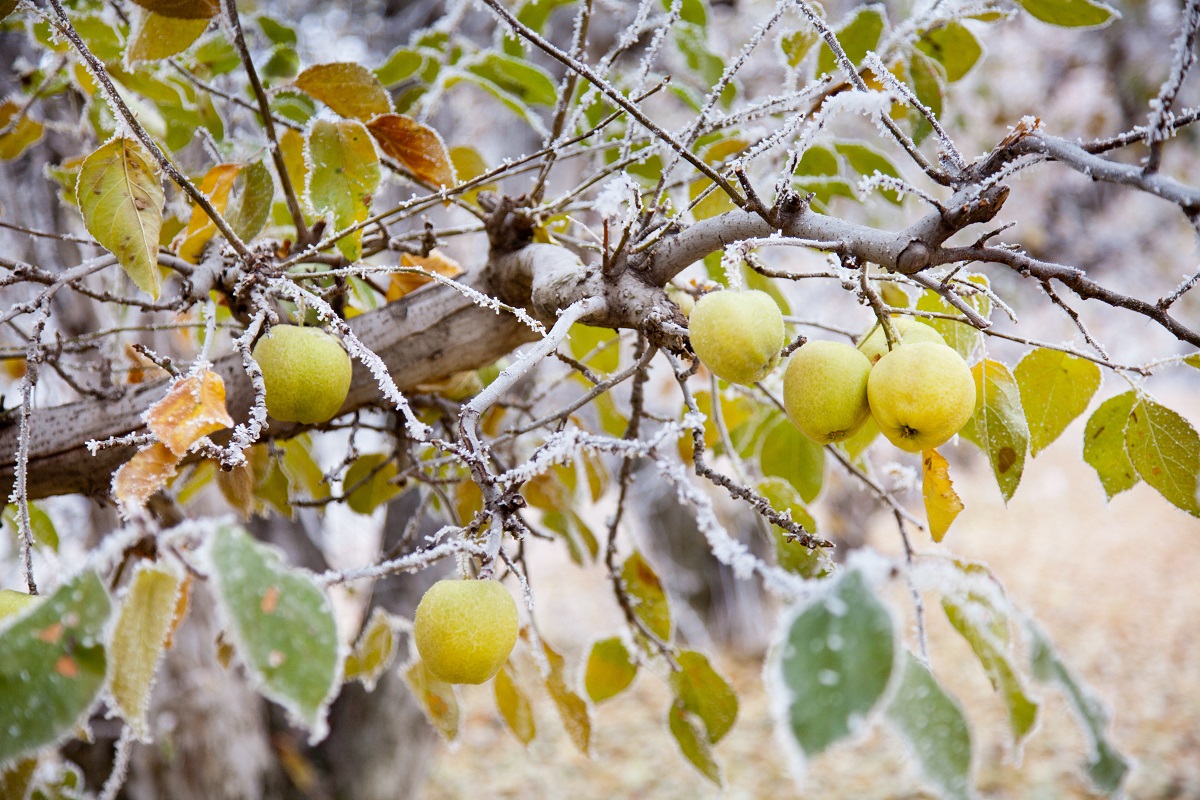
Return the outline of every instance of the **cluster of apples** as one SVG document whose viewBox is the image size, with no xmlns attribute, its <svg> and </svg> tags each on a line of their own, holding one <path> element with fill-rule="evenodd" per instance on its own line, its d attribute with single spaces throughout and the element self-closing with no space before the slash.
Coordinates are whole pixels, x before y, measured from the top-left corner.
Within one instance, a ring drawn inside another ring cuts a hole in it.
<svg viewBox="0 0 1200 800">
<path fill-rule="evenodd" d="M 931 326 L 902 317 L 891 322 L 898 343 L 890 349 L 882 326 L 873 331 L 856 347 L 833 341 L 809 341 L 792 354 L 784 375 L 784 404 L 790 421 L 809 438 L 825 445 L 852 437 L 872 416 L 889 442 L 911 453 L 936 448 L 957 434 L 974 412 L 976 397 L 975 381 L 964 361 Z M 751 384 L 764 379 L 778 364 L 786 338 L 782 316 L 774 300 L 762 291 L 723 291 L 706 294 L 696 304 L 689 318 L 690 339 L 696 355 L 714 374 L 732 383 Z"/>
</svg>

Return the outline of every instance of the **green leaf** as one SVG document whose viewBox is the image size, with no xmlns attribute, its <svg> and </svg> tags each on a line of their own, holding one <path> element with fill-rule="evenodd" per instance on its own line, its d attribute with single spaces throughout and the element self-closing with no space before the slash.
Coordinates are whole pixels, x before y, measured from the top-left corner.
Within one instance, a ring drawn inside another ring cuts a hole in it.
<svg viewBox="0 0 1200 800">
<path fill-rule="evenodd" d="M 300 70 L 300 58 L 298 52 L 290 45 L 277 45 L 269 51 L 268 57 L 259 71 L 261 76 L 270 80 L 286 80 L 297 76 Z"/>
<path fill-rule="evenodd" d="M 1129 769 L 1129 763 L 1115 748 L 1107 737 L 1108 714 L 1100 702 L 1087 688 L 1083 686 L 1062 661 L 1049 639 L 1036 623 L 1027 618 L 1024 623 L 1031 643 L 1030 659 L 1034 677 L 1044 683 L 1054 683 L 1058 685 L 1078 719 L 1081 728 L 1088 739 L 1091 749 L 1087 764 L 1087 773 L 1099 791 L 1115 796 Z"/>
<path fill-rule="evenodd" d="M 344 490 L 349 492 L 346 505 L 359 514 L 369 515 L 378 507 L 384 504 L 401 492 L 401 488 L 391 481 L 398 475 L 398 465 L 387 454 L 375 453 L 361 456 L 352 463 L 343 479 Z"/>
<path fill-rule="evenodd" d="M 634 551 L 625 561 L 621 570 L 621 580 L 624 589 L 634 603 L 634 612 L 644 625 L 661 640 L 669 642 L 673 628 L 668 599 L 658 576 L 639 551 Z"/>
<path fill-rule="evenodd" d="M 368 692 L 373 691 L 378 680 L 391 665 L 397 653 L 397 638 L 392 617 L 381 607 L 376 607 L 371 615 L 351 653 L 345 658 L 344 681 L 357 680 L 363 684 Z"/>
<path fill-rule="evenodd" d="M 384 86 L 372 72 L 361 65 L 351 62 L 334 62 L 309 66 L 295 78 L 295 86 L 324 103 L 341 116 L 366 121 L 380 114 L 392 112 L 391 101 Z"/>
<path fill-rule="evenodd" d="M 543 640 L 543 649 L 550 667 L 550 672 L 546 679 L 546 688 L 555 704 L 568 736 L 583 755 L 589 754 L 591 722 L 587 703 L 568 686 L 565 677 L 565 660 Z"/>
<path fill-rule="evenodd" d="M 885 9 L 883 5 L 868 5 L 859 8 L 851 19 L 836 29 L 834 33 L 850 61 L 857 66 L 867 52 L 876 49 L 886 25 Z M 827 45 L 823 44 L 819 53 L 817 70 L 818 74 L 835 72 L 838 67 L 833 52 Z"/>
<path fill-rule="evenodd" d="M 942 602 L 943 609 L 952 625 L 969 644 L 979 660 L 994 688 L 1000 692 L 1009 714 L 1010 727 L 1015 745 L 1019 745 L 1032 730 L 1036 722 L 1039 710 L 1039 703 L 1030 697 L 1016 669 L 1010 644 L 1008 615 L 981 593 L 961 592 L 944 596 Z M 980 569 L 971 565 L 958 565 L 967 572 Z"/>
<path fill-rule="evenodd" d="M 806 149 L 798 163 L 794 175 L 799 176 L 811 176 L 826 177 L 837 176 L 841 169 L 841 160 L 834 150 L 823 145 L 813 145 Z"/>
<path fill-rule="evenodd" d="M 1184 363 L 1195 368 L 1200 369 L 1200 353 L 1198 353 L 1187 356 L 1183 359 Z"/>
<path fill-rule="evenodd" d="M 708 14 L 706 0 L 682 0 L 680 7 L 680 21 L 703 28 L 706 24 Z M 660 0 L 664 11 L 669 11 L 673 4 L 673 0 Z"/>
<path fill-rule="evenodd" d="M 294 28 L 283 24 L 268 16 L 258 16 L 257 22 L 264 35 L 274 44 L 280 44 L 294 46 L 298 43 L 298 38 Z"/>
<path fill-rule="evenodd" d="M 456 739 L 459 731 L 460 711 L 456 687 L 438 679 L 432 675 L 422 661 L 416 660 L 404 671 L 404 678 L 426 717 L 443 738 L 451 742 Z"/>
<path fill-rule="evenodd" d="M 1132 390 L 1111 398 L 1100 405 L 1088 420 L 1084 435 L 1083 460 L 1095 469 L 1108 499 L 1135 486 L 1141 480 L 1127 452 L 1125 432 L 1131 411 L 1137 399 L 1137 394 Z"/>
<path fill-rule="evenodd" d="M 147 713 L 155 675 L 176 617 L 182 582 L 180 575 L 165 566 L 144 562 L 136 571 L 123 598 L 109 647 L 110 675 L 109 691 L 118 711 L 141 741 L 150 741 Z"/>
<path fill-rule="evenodd" d="M 824 448 L 806 437 L 788 421 L 783 413 L 773 410 L 770 414 L 767 422 L 760 427 L 755 435 L 753 450 L 757 455 L 762 473 L 767 477 L 775 476 L 787 480 L 798 492 L 803 502 L 808 503 L 814 501 L 821 489 L 824 473 Z"/>
<path fill-rule="evenodd" d="M 274 196 L 274 183 L 272 174 L 261 159 L 243 167 L 238 179 L 242 184 L 240 192 L 235 195 L 229 206 L 226 217 L 234 231 L 243 242 L 250 242 L 262 231 L 269 217 Z"/>
<path fill-rule="evenodd" d="M 287 483 L 292 492 L 302 489 L 313 499 L 325 499 L 331 496 L 330 489 L 323 472 L 311 454 L 312 440 L 310 435 L 305 433 L 282 442 L 283 457 L 278 462 L 287 479 Z"/>
<path fill-rule="evenodd" d="M 1036 348 L 1025 355 L 1017 365 L 1014 371 L 1029 428 L 1031 455 L 1035 456 L 1060 436 L 1067 426 L 1085 410 L 1102 383 L 1101 369 L 1093 362 L 1059 351 L 1042 348 Z"/>
<path fill-rule="evenodd" d="M 948 345 L 955 349 L 965 360 L 969 360 L 982 338 L 980 331 L 968 323 L 945 318 L 930 318 L 922 321 L 936 329 L 943 337 Z M 927 289 L 920 294 L 916 306 L 917 310 L 957 316 L 961 319 L 961 312 L 949 304 L 937 293 Z"/>
<path fill-rule="evenodd" d="M 810 549 L 797 542 L 787 540 L 785 530 L 772 524 L 771 529 L 777 566 L 810 579 L 824 577 L 831 573 L 833 565 L 829 553 L 823 548 Z M 776 477 L 763 479 L 756 487 L 777 512 L 790 512 L 792 520 L 800 524 L 811 534 L 817 534 L 817 523 L 803 503 L 796 489 L 786 480 Z"/>
<path fill-rule="evenodd" d="M 946 79 L 945 72 L 939 63 L 917 51 L 913 51 L 909 61 L 909 74 L 914 92 L 919 102 L 932 112 L 935 117 L 940 118 L 943 110 Z M 919 145 L 933 130 L 931 123 L 918 110 L 911 113 L 913 120 L 913 139 Z"/>
<path fill-rule="evenodd" d="M 900 683 L 886 710 L 888 720 L 908 746 L 925 778 L 944 799 L 967 800 L 973 796 L 970 774 L 972 753 L 970 731 L 961 707 L 938 683 L 930 671 L 912 653 L 906 653 L 904 669 Z"/>
<path fill-rule="evenodd" d="M 17 758 L 71 735 L 85 720 L 105 682 L 107 661 L 102 639 L 112 608 L 107 591 L 95 571 L 87 571 L 64 583 L 46 600 L 0 622 L 0 732 L 0 768 Z"/>
<path fill-rule="evenodd" d="M 489 52 L 477 60 L 461 65 L 465 70 L 497 87 L 502 91 L 518 99 L 523 103 L 533 105 L 554 106 L 558 99 L 558 88 L 552 76 L 544 70 L 523 59 L 511 57 L 494 52 Z"/>
<path fill-rule="evenodd" d="M 898 171 L 889 159 L 880 152 L 867 144 L 856 142 L 839 142 L 834 145 L 837 151 L 845 157 L 851 168 L 864 177 L 870 177 L 877 172 L 883 175 L 897 178 L 901 177 Z M 899 193 L 891 189 L 880 189 L 882 195 L 890 202 L 899 206 L 902 202 Z"/>
<path fill-rule="evenodd" d="M 318 215 L 332 213 L 335 230 L 341 230 L 366 220 L 371 199 L 381 180 L 379 161 L 370 134 L 360 121 L 350 120 L 335 123 L 318 119 L 313 123 L 306 141 L 306 162 L 312 166 L 307 189 L 312 207 Z M 361 257 L 362 230 L 358 230 L 337 240 L 337 247 L 348 260 L 355 261 Z"/>
<path fill-rule="evenodd" d="M 714 670 L 706 656 L 697 651 L 682 650 L 677 657 L 680 671 L 671 671 L 669 679 L 678 705 L 701 721 L 708 741 L 713 744 L 719 742 L 732 728 L 738 714 L 738 699 L 729 683 Z"/>
<path fill-rule="evenodd" d="M 140 61 L 156 61 L 176 55 L 186 50 L 204 33 L 209 24 L 209 19 L 205 18 L 186 19 L 161 15 L 147 10 L 141 17 L 136 27 L 126 53 L 126 58 L 129 63 Z"/>
<path fill-rule="evenodd" d="M 822 596 L 817 597 L 783 625 L 783 632 L 772 659 L 774 704 L 786 711 L 786 730 L 805 753 L 812 756 L 856 731 L 862 720 L 881 699 L 891 677 L 896 654 L 895 632 L 891 616 L 858 569 L 845 570 Z"/>
<path fill-rule="evenodd" d="M 86 158 L 81 167 L 76 190 L 85 227 L 98 242 L 116 256 L 121 266 L 138 287 L 155 299 L 160 295 L 162 281 L 157 261 L 164 195 L 157 169 L 153 167 L 139 145 L 133 139 L 117 138 L 102 146 Z"/>
<path fill-rule="evenodd" d="M 632 683 L 638 672 L 638 667 L 622 640 L 618 636 L 596 641 L 593 645 L 586 665 L 584 678 L 585 690 L 592 703 L 601 703 L 621 693 Z"/>
<path fill-rule="evenodd" d="M 1006 365 L 997 361 L 986 359 L 972 367 L 976 390 L 976 409 L 960 433 L 963 437 L 979 446 L 987 455 L 1005 501 L 1010 500 L 1021 479 L 1029 443 L 1029 433 L 1016 381 Z"/>
<path fill-rule="evenodd" d="M 39 546 L 58 552 L 59 544 L 59 538 L 53 522 L 45 510 L 35 503 L 29 503 L 30 530 L 35 543 Z M 16 505 L 8 505 L 3 508 L 3 522 L 10 527 L 16 536 L 20 537 L 20 527 L 19 510 Z"/>
<path fill-rule="evenodd" d="M 289 567 L 278 549 L 257 542 L 239 526 L 226 524 L 219 526 L 209 549 L 217 598 L 230 627 L 227 631 L 247 668 L 259 684 L 261 693 L 282 705 L 296 721 L 308 728 L 312 744 L 322 739 L 327 731 L 326 715 L 328 704 L 340 683 L 342 666 L 332 605 L 326 593 L 307 571 Z"/>
<path fill-rule="evenodd" d="M 1016 0 L 1032 17 L 1050 24 L 1065 27 L 1094 27 L 1104 25 L 1120 15 L 1109 5 L 1093 0 Z"/>
<path fill-rule="evenodd" d="M 133 0 L 136 4 L 147 10 L 164 16 L 188 19 L 209 19 L 217 15 L 220 10 L 219 0 Z"/>
<path fill-rule="evenodd" d="M 545 26 L 554 10 L 560 7 L 573 4 L 574 0 L 527 0 L 517 13 L 518 20 L 533 30 L 540 33 L 544 31 Z"/>
<path fill-rule="evenodd" d="M 684 756 L 707 778 L 718 786 L 724 786 L 721 771 L 712 753 L 712 745 L 705 734 L 703 721 L 693 713 L 688 711 L 681 703 L 676 702 L 671 705 L 668 714 L 669 729 Z"/>
<path fill-rule="evenodd" d="M 32 595 L 20 591 L 5 589 L 0 589 L 0 620 L 18 613 L 24 610 L 30 605 L 34 605 L 44 599 L 41 595 Z"/>
<path fill-rule="evenodd" d="M 577 324 L 572 326 L 568 340 L 568 344 L 572 357 L 585 363 L 589 368 L 604 373 L 611 373 L 616 371 L 619 365 L 620 352 L 617 332 L 613 329 Z"/>
<path fill-rule="evenodd" d="M 1200 477 L 1200 436 L 1185 418 L 1146 396 L 1140 396 L 1132 407 L 1125 430 L 1125 443 L 1128 456 L 1140 477 L 1173 504 L 1193 516 L 1200 517 L 1200 501 L 1197 482 Z"/>
<path fill-rule="evenodd" d="M 952 83 L 964 77 L 978 61 L 982 54 L 982 48 L 975 36 L 964 25 L 956 21 L 950 21 L 924 32 L 915 44 L 917 48 L 940 63 L 945 69 L 947 80 Z"/>
<path fill-rule="evenodd" d="M 805 57 L 819 41 L 820 37 L 814 29 L 806 29 L 787 32 L 780 36 L 779 41 L 780 48 L 786 64 L 793 69 L 799 67 Z"/>
<path fill-rule="evenodd" d="M 423 66 L 426 58 L 418 52 L 409 48 L 401 47 L 392 51 L 383 64 L 375 70 L 375 75 L 381 84 L 387 87 L 394 86 L 416 74 Z"/>
<path fill-rule="evenodd" d="M 528 745 L 536 737 L 536 726 L 531 704 L 527 696 L 515 681 L 509 665 L 505 664 L 495 677 L 493 685 L 497 707 L 510 730 L 523 744 Z"/>
</svg>

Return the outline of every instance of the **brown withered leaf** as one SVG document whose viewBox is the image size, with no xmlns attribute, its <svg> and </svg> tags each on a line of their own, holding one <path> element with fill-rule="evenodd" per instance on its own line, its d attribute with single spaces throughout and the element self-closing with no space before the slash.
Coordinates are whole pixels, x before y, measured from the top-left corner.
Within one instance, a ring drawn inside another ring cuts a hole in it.
<svg viewBox="0 0 1200 800">
<path fill-rule="evenodd" d="M 444 141 L 437 131 L 405 115 L 389 113 L 379 115 L 367 123 L 368 129 L 385 154 L 397 160 L 420 179 L 434 186 L 453 187 L 457 182 L 455 169 Z"/>
<path fill-rule="evenodd" d="M 168 391 L 167 395 L 149 408 L 145 414 L 145 419 L 152 433 L 176 456 L 182 457 L 196 441 L 212 432 L 233 426 L 234 422 L 227 412 L 225 386 L 220 376 L 210 370 L 204 370 L 197 374 L 188 376 L 175 382 Z"/>
</svg>

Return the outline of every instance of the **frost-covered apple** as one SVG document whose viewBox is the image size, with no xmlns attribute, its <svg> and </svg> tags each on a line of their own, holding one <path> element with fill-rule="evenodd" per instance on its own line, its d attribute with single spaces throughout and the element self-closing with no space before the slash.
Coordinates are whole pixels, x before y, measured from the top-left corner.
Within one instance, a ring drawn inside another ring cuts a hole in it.
<svg viewBox="0 0 1200 800">
<path fill-rule="evenodd" d="M 811 439 L 823 444 L 842 441 L 860 429 L 870 416 L 867 394 L 868 377 L 873 367 L 865 355 L 849 344 L 829 341 L 810 341 L 801 347 L 791 356 L 784 375 L 784 404 L 789 418 L 798 429 Z"/>
<path fill-rule="evenodd" d="M 717 376 L 729 382 L 748 385 L 762 380 L 777 366 L 785 339 L 783 317 L 775 301 L 765 291 L 720 291 L 704 295 L 695 305 L 689 318 L 690 340 L 694 351 L 702 363 Z"/>
<path fill-rule="evenodd" d="M 420 657 L 431 674 L 447 683 L 481 684 L 495 676 L 507 660 L 515 644 L 518 632 L 517 608 L 511 594 L 499 582 L 492 580 L 443 580 L 436 583 L 424 594 L 415 612 L 413 634 Z"/>
<path fill-rule="evenodd" d="M 871 369 L 867 387 L 870 410 L 884 436 L 900 449 L 916 452 L 937 447 L 950 439 L 963 427 L 974 411 L 976 396 L 975 384 L 970 370 L 956 351 L 942 344 L 919 342 L 899 346 L 881 358 Z"/>
<path fill-rule="evenodd" d="M 325 422 L 333 418 L 344 403 L 350 387 L 352 370 L 350 359 L 338 340 L 320 328 L 278 324 L 256 343 L 252 355 L 262 371 L 266 392 L 267 413 L 275 420 L 313 424 Z"/>
<path fill-rule="evenodd" d="M 947 344 L 938 331 L 931 326 L 909 317 L 900 317 L 891 320 L 894 332 L 899 340 L 896 344 L 910 344 L 920 342 L 928 342 L 938 344 Z M 873 364 L 889 351 L 885 331 L 878 323 L 859 344 L 858 348 Z"/>
</svg>

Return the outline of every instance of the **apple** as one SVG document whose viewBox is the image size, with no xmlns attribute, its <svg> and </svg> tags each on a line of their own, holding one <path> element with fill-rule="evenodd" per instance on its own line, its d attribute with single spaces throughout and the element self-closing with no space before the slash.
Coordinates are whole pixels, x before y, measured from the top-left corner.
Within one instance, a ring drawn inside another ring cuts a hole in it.
<svg viewBox="0 0 1200 800">
<path fill-rule="evenodd" d="M 448 580 L 437 581 L 424 595 L 416 608 L 413 627 L 413 636 L 420 657 L 431 674 L 442 681 L 459 684 L 481 684 L 495 676 L 507 660 L 517 640 L 518 625 L 516 604 L 506 588 L 495 580 Z"/>
<path fill-rule="evenodd" d="M 817 340 L 806 343 L 791 356 L 784 375 L 784 403 L 789 419 L 806 436 L 823 445 L 841 441 L 856 433 L 871 416 L 867 396 L 868 378 L 873 365 L 857 348 L 845 343 Z"/>
<path fill-rule="evenodd" d="M 262 372 L 266 390 L 266 404 L 268 415 L 279 421 L 312 424 L 326 422 L 335 416 L 347 397 L 351 381 L 351 362 L 340 341 L 320 328 L 278 324 L 256 343 L 252 353 Z"/>
<path fill-rule="evenodd" d="M 894 332 L 899 340 L 897 344 L 927 342 L 946 345 L 945 340 L 938 331 L 929 325 L 909 317 L 896 317 L 891 320 Z M 882 325 L 877 324 L 858 344 L 858 348 L 873 364 L 889 351 L 885 332 Z"/>
<path fill-rule="evenodd" d="M 976 394 L 974 381 L 969 368 L 956 351 L 942 343 L 918 342 L 901 345 L 879 359 L 870 372 L 867 389 L 870 410 L 884 436 L 896 446 L 910 453 L 938 447 L 959 432 L 974 412 Z"/>
<path fill-rule="evenodd" d="M 729 382 L 747 385 L 761 381 L 777 366 L 785 339 L 784 323 L 778 306 L 768 293 L 756 290 L 746 291 L 725 290 L 706 294 L 697 301 L 689 316 L 689 328 L 692 347 L 700 361 L 717 376 Z"/>
</svg>

